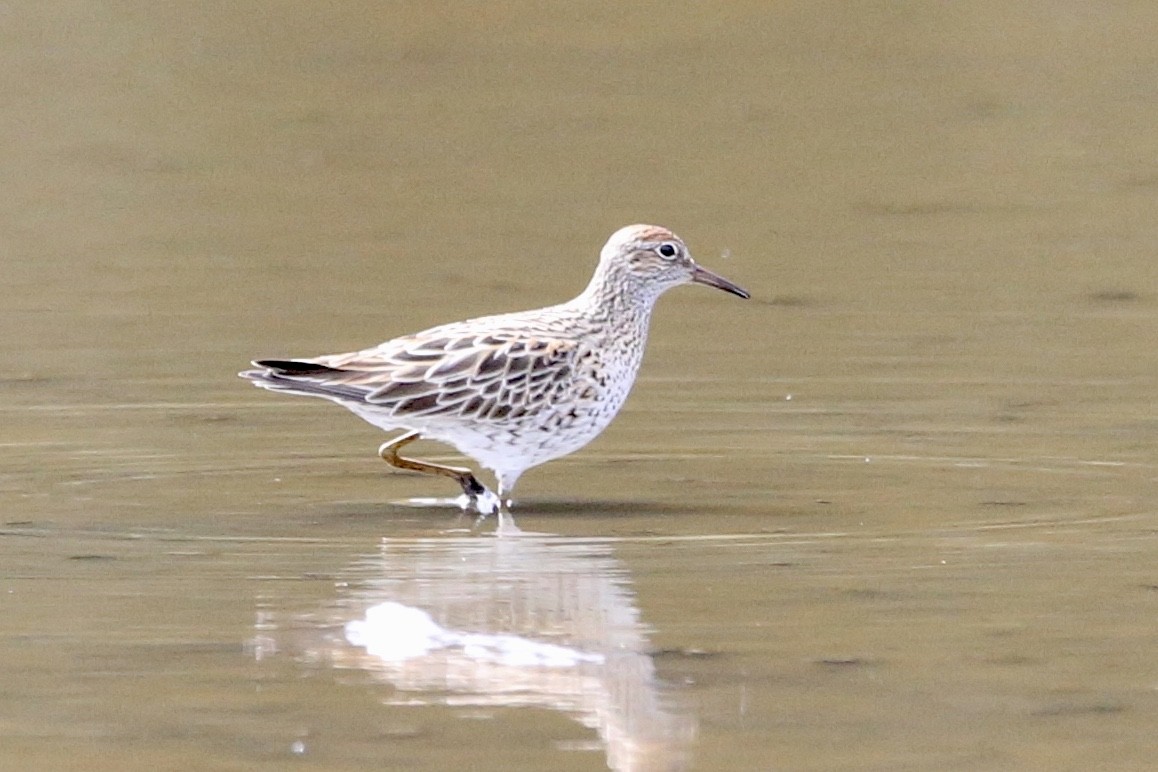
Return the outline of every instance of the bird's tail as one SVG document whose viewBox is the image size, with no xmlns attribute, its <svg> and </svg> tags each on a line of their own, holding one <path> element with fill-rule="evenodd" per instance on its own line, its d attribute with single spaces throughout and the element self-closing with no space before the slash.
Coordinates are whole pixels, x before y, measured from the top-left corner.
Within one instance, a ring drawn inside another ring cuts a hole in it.
<svg viewBox="0 0 1158 772">
<path fill-rule="evenodd" d="M 351 398 L 357 399 L 364 396 L 363 390 L 343 388 L 339 379 L 346 371 L 313 362 L 302 360 L 278 360 L 270 359 L 253 361 L 254 369 L 240 372 L 239 376 L 250 381 L 256 386 L 270 390 L 334 399 Z"/>
</svg>

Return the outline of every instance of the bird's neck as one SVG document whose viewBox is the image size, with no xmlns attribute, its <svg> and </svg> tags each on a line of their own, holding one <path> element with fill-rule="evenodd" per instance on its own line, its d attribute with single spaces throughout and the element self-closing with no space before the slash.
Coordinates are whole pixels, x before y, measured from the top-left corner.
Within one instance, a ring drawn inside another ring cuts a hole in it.
<svg viewBox="0 0 1158 772">
<path fill-rule="evenodd" d="M 629 277 L 618 275 L 608 270 L 600 264 L 586 289 L 571 302 L 594 321 L 628 328 L 635 326 L 645 333 L 658 295 L 648 292 L 650 288 L 634 281 Z"/>
</svg>

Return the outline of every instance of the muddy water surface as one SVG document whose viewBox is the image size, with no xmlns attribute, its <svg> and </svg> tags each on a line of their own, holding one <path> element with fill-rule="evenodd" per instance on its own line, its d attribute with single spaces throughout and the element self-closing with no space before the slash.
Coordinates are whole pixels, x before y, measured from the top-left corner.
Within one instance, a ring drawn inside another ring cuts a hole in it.
<svg viewBox="0 0 1158 772">
<path fill-rule="evenodd" d="M 785 3 L 692 8 L 491 4 L 467 14 L 456 4 L 244 5 L 59 2 L 8 9 L 0 46 L 5 195 L 0 203 L 0 422 L 0 759 L 10 769 L 857 769 L 1150 769 L 1158 749 L 1158 517 L 1154 342 L 1158 320 L 1158 107 L 1153 12 L 1138 4 L 977 3 L 947 7 Z M 344 351 L 439 322 L 566 299 L 585 284 L 600 244 L 615 227 L 642 219 L 673 226 L 706 264 L 753 291 L 748 303 L 701 287 L 676 289 L 660 303 L 644 372 L 623 414 L 598 442 L 521 480 L 517 538 L 499 538 L 446 509 L 406 506 L 410 498 L 453 494 L 439 481 L 388 472 L 373 454 L 381 435 L 334 406 L 257 392 L 233 376 L 250 358 Z"/>
</svg>

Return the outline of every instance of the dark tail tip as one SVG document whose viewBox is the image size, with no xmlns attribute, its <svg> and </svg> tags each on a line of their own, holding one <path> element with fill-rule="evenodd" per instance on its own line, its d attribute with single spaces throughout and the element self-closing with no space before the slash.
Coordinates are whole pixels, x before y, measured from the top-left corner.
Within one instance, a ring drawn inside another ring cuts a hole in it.
<svg viewBox="0 0 1158 772">
<path fill-rule="evenodd" d="M 268 359 L 266 360 L 256 360 L 252 364 L 270 371 L 275 375 L 290 376 L 308 376 L 341 373 L 341 370 L 323 365 L 304 361 L 292 360 L 280 360 Z"/>
</svg>

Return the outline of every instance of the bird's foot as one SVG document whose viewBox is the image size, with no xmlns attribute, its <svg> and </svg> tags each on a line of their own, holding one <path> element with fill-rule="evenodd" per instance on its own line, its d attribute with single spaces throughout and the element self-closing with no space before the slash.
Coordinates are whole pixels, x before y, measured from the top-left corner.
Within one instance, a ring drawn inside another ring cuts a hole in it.
<svg viewBox="0 0 1158 772">
<path fill-rule="evenodd" d="M 483 518 L 501 512 L 505 507 L 504 502 L 493 492 L 485 488 L 479 493 L 464 493 L 455 499 L 456 504 L 465 512 L 474 511 Z"/>
<path fill-rule="evenodd" d="M 463 490 L 463 495 L 458 498 L 459 505 L 465 512 L 474 509 L 482 517 L 496 513 L 500 510 L 502 504 L 501 499 L 475 477 L 471 472 L 465 470 L 458 480 Z"/>
</svg>

